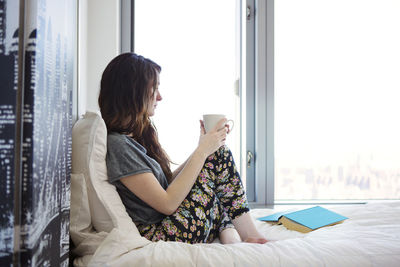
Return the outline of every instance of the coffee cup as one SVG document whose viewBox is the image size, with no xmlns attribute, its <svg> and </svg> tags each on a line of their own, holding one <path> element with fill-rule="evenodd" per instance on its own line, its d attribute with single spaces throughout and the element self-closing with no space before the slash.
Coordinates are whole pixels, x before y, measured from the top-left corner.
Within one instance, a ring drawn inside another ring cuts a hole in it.
<svg viewBox="0 0 400 267">
<path fill-rule="evenodd" d="M 203 116 L 203 120 L 204 126 L 206 133 L 212 130 L 218 122 L 222 119 L 226 118 L 227 117 L 223 114 L 204 114 Z M 229 119 L 226 123 L 228 124 L 229 128 L 229 132 L 233 130 L 234 124 L 233 120 Z"/>
</svg>

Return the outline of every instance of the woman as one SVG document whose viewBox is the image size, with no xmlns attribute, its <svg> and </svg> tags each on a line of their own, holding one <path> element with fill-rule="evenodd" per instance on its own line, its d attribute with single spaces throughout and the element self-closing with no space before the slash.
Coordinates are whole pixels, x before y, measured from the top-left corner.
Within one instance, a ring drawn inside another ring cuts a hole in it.
<svg viewBox="0 0 400 267">
<path fill-rule="evenodd" d="M 218 236 L 223 244 L 243 241 L 257 243 L 264 243 L 268 241 L 257 231 L 251 218 L 244 190 L 230 152 L 224 144 L 228 132 L 225 119 L 220 121 L 212 131 L 205 133 L 203 122 L 200 121 L 201 134 L 197 148 L 184 163 L 172 173 L 170 169 L 170 160 L 159 143 L 157 133 L 150 119 L 154 115 L 157 104 L 162 98 L 158 89 L 161 67 L 152 61 L 141 56 L 131 53 L 125 53 L 114 58 L 106 68 L 102 76 L 99 103 L 100 109 L 108 130 L 106 163 L 110 183 L 115 185 L 128 213 L 143 236 L 150 240 L 179 241 L 191 243 L 211 242 Z"/>
</svg>

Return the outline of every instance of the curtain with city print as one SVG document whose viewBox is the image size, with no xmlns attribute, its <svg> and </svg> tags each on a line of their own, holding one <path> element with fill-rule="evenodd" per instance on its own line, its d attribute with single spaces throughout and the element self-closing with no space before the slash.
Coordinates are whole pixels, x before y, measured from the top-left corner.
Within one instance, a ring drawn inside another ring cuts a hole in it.
<svg viewBox="0 0 400 267">
<path fill-rule="evenodd" d="M 72 93 L 76 84 L 74 66 L 75 66 L 77 6 L 76 1 L 66 0 L 40 0 L 20 1 L 24 6 L 25 13 L 20 13 L 18 0 L 0 0 L 0 89 L 0 145 L 1 149 L 0 160 L 0 219 L 0 266 L 9 266 L 13 264 L 14 238 L 17 233 L 20 240 L 19 249 L 19 262 L 14 262 L 22 266 L 68 266 L 69 244 L 69 216 L 72 110 Z M 16 138 L 17 90 L 23 91 L 22 114 L 22 156 L 19 162 L 14 159 Z M 23 40 L 19 39 L 18 18 L 21 14 L 25 19 Z M 24 62 L 18 64 L 18 44 L 23 41 Z M 15 208 L 14 193 L 17 189 L 21 194 L 21 201 L 19 206 Z M 24 82 L 18 87 L 18 72 L 23 72 Z M 20 177 L 15 176 L 14 169 L 20 167 L 21 172 Z M 14 216 L 19 216 L 21 224 L 16 226 Z M 19 179 L 20 188 L 14 188 L 15 179 Z M 17 161 L 22 166 L 14 166 Z"/>
<path fill-rule="evenodd" d="M 0 266 L 8 266 L 12 261 L 14 242 L 14 172 L 15 166 L 14 162 L 16 127 L 16 113 L 18 70 L 18 36 L 19 14 L 19 1 L 5 0 L 0 0 L 0 99 Z"/>
</svg>

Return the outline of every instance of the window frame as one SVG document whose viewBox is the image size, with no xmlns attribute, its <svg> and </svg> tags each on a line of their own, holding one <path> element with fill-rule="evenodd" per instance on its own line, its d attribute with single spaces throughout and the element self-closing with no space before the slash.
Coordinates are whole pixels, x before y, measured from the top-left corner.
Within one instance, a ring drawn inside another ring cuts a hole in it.
<svg viewBox="0 0 400 267">
<path fill-rule="evenodd" d="M 120 35 L 121 39 L 120 42 L 121 48 L 120 46 L 121 53 L 129 52 L 133 52 L 134 50 L 134 13 L 135 15 L 134 8 L 134 0 L 121 0 L 120 11 L 120 29 L 121 33 Z"/>
<path fill-rule="evenodd" d="M 241 174 L 245 173 L 246 179 L 246 190 L 248 201 L 251 203 L 257 203 L 257 195 L 256 188 L 258 188 L 255 177 L 256 177 L 256 158 L 255 125 L 255 66 L 255 42 L 256 38 L 255 33 L 255 0 L 244 0 L 241 6 L 242 7 L 241 14 L 244 14 L 244 22 L 241 18 L 242 24 L 241 33 L 240 33 L 242 42 L 245 42 L 245 51 L 243 51 L 243 44 L 241 47 L 241 52 L 245 55 L 241 59 L 241 67 L 242 71 L 241 78 L 241 94 L 240 98 L 242 103 L 241 108 L 242 115 L 244 112 L 245 121 L 243 130 L 245 138 L 242 134 L 241 140 L 245 143 L 241 152 L 244 164 L 242 164 Z M 248 155 L 252 155 L 252 158 L 248 158 Z"/>
<path fill-rule="evenodd" d="M 246 30 L 246 63 L 246 122 L 247 126 L 246 143 L 246 155 L 249 151 L 254 155 L 254 159 L 246 169 L 246 186 L 248 198 L 250 205 L 273 205 L 274 204 L 274 0 L 246 0 L 246 13 L 247 17 Z"/>
<path fill-rule="evenodd" d="M 256 83 L 256 110 L 255 114 L 256 128 L 256 150 L 258 162 L 256 166 L 257 201 L 259 203 L 270 205 L 274 204 L 274 135 L 274 0 L 256 0 L 256 23 L 255 27 L 256 37 L 256 63 L 255 61 L 256 69 L 255 77 Z"/>
</svg>

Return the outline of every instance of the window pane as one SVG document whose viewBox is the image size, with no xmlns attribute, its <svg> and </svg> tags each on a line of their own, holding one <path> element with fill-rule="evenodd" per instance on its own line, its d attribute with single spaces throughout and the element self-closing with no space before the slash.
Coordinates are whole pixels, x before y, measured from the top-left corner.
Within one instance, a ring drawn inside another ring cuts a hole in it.
<svg viewBox="0 0 400 267">
<path fill-rule="evenodd" d="M 400 48 L 400 1 L 390 0 L 285 0 L 275 2 L 275 146 L 276 152 L 275 165 L 275 195 L 277 200 L 330 199 L 400 199 L 400 104 Z"/>
<path fill-rule="evenodd" d="M 238 77 L 237 59 L 236 1 L 228 0 L 213 1 L 209 0 L 196 1 L 178 0 L 136 0 L 135 5 L 135 21 L 134 44 L 135 52 L 151 59 L 161 65 L 162 69 L 160 77 L 160 92 L 163 98 L 157 108 L 154 121 L 159 133 L 160 142 L 173 161 L 181 164 L 197 146 L 200 130 L 199 121 L 205 113 L 222 113 L 235 121 L 234 131 L 228 136 L 227 142 L 234 154 L 238 166 L 240 162 L 238 155 L 240 149 L 239 134 L 240 130 L 239 99 L 234 89 L 235 81 Z"/>
</svg>

